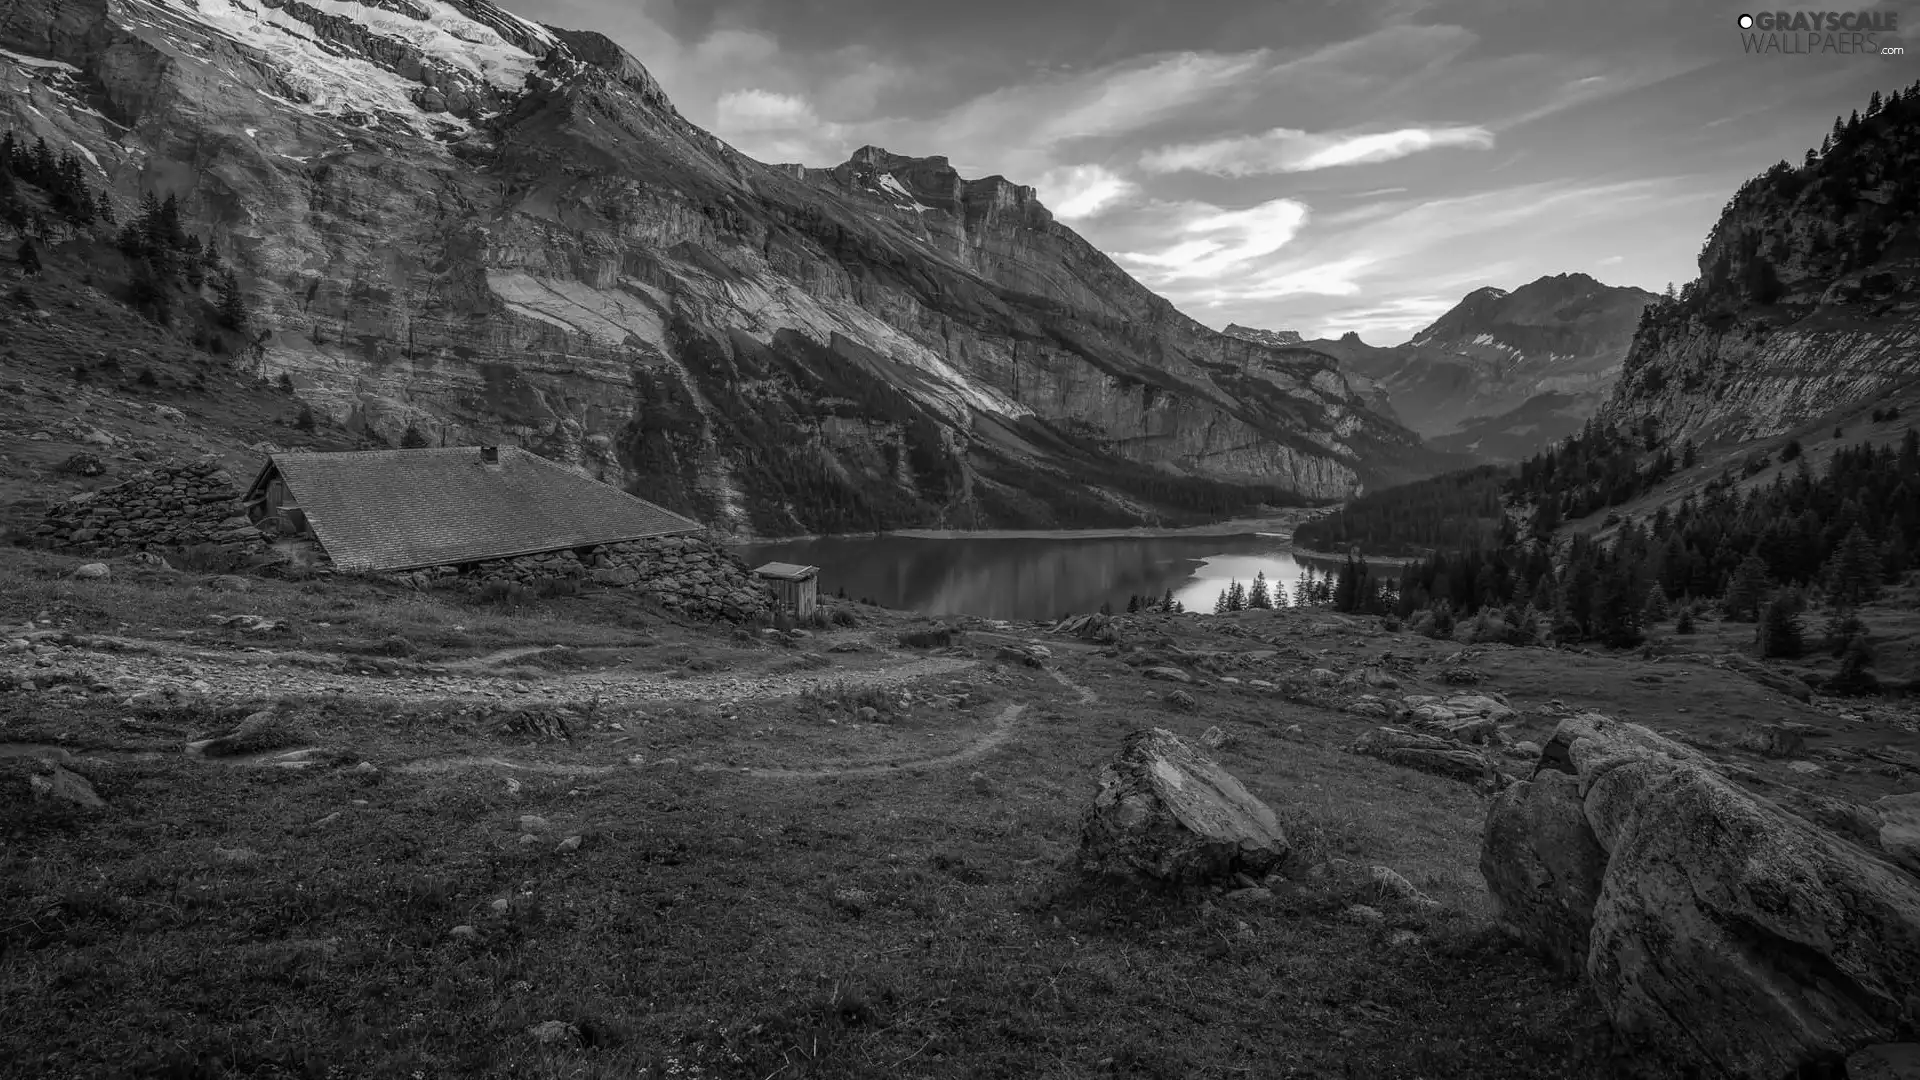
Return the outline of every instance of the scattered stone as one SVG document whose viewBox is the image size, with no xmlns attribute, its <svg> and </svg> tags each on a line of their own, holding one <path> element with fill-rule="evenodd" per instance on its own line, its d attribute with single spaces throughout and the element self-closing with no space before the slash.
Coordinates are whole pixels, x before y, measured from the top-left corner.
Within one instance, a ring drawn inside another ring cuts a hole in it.
<svg viewBox="0 0 1920 1080">
<path fill-rule="evenodd" d="M 249 848 L 242 847 L 236 848 L 225 848 L 216 846 L 213 850 L 214 857 L 220 861 L 232 863 L 247 863 L 255 861 L 259 858 L 258 853 Z"/>
<path fill-rule="evenodd" d="M 377 775 L 379 771 L 378 767 L 367 761 L 361 761 L 350 771 L 355 774 L 366 776 Z"/>
<path fill-rule="evenodd" d="M 1083 818 L 1078 865 L 1083 872 L 1096 876 L 1142 876 L 1170 883 L 1193 883 L 1226 877 L 1239 870 L 1258 875 L 1278 867 L 1289 851 L 1288 841 L 1272 810 L 1245 790 L 1238 780 L 1185 741 L 1161 728 L 1129 733 L 1115 759 L 1102 769 L 1095 801 Z"/>
<path fill-rule="evenodd" d="M 79 580 L 107 580 L 111 578 L 111 569 L 107 564 L 98 562 L 85 564 L 75 569 L 72 576 Z"/>
<path fill-rule="evenodd" d="M 1343 915 L 1350 921 L 1361 923 L 1379 923 L 1384 921 L 1385 917 L 1384 913 L 1372 906 L 1355 904 L 1350 906 L 1343 911 Z"/>
<path fill-rule="evenodd" d="M 545 831 L 550 827 L 548 821 L 542 817 L 530 814 L 519 817 L 519 826 L 524 833 L 536 833 Z"/>
<path fill-rule="evenodd" d="M 1388 940 L 1389 944 L 1396 947 L 1411 947 L 1418 946 L 1421 942 L 1420 936 L 1410 930 L 1400 929 L 1390 934 Z"/>
<path fill-rule="evenodd" d="M 529 1026 L 527 1033 L 540 1045 L 551 1045 L 572 1041 L 578 1038 L 579 1032 L 575 1026 L 558 1020 L 550 1020 Z"/>
<path fill-rule="evenodd" d="M 1143 669 L 1142 673 L 1145 678 L 1191 684 L 1195 680 L 1183 670 L 1178 668 L 1167 666 L 1154 666 Z"/>
<path fill-rule="evenodd" d="M 453 927 L 449 932 L 449 936 L 457 940 L 476 940 L 479 936 L 478 930 L 473 926 L 464 924 Z"/>
<path fill-rule="evenodd" d="M 570 853 L 580 849 L 582 842 L 582 836 L 574 835 L 563 839 L 556 847 L 556 853 Z"/>
<path fill-rule="evenodd" d="M 1440 902 L 1420 891 L 1401 875 L 1389 867 L 1376 865 L 1369 868 L 1369 875 L 1372 881 L 1397 899 L 1413 907 L 1425 910 L 1437 909 L 1442 906 Z"/>
<path fill-rule="evenodd" d="M 1760 726 L 1745 733 L 1738 741 L 1737 745 L 1765 756 L 1779 758 L 1789 758 L 1804 752 L 1805 746 L 1802 736 L 1784 725 L 1770 724 Z"/>
<path fill-rule="evenodd" d="M 1264 887 L 1255 886 L 1231 890 L 1224 894 L 1224 899 L 1238 903 L 1257 903 L 1272 900 L 1274 895 L 1272 891 Z"/>
<path fill-rule="evenodd" d="M 62 802 L 85 809 L 103 809 L 107 804 L 98 794 L 87 779 L 57 764 L 46 764 L 48 772 L 29 775 L 29 787 L 35 799 Z"/>
<path fill-rule="evenodd" d="M 1453 740 L 1389 727 L 1382 727 L 1364 735 L 1349 749 L 1394 764 L 1445 777 L 1477 783 L 1490 783 L 1495 775 L 1491 761 L 1485 753 L 1468 748 Z"/>
<path fill-rule="evenodd" d="M 1176 689 L 1168 694 L 1164 700 L 1171 706 L 1186 711 L 1192 711 L 1197 708 L 1198 704 L 1195 698 L 1185 690 Z"/>
</svg>

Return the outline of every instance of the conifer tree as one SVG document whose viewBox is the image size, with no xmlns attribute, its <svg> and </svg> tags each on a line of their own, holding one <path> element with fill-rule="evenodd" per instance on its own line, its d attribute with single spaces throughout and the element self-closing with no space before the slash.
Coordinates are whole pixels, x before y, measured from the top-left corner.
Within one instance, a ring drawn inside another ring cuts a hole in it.
<svg viewBox="0 0 1920 1080">
<path fill-rule="evenodd" d="M 1161 602 L 1161 606 L 1163 611 L 1171 612 L 1177 609 L 1172 591 L 1169 586 L 1165 591 Z"/>
<path fill-rule="evenodd" d="M 16 258 L 23 272 L 30 275 L 38 274 L 42 268 L 42 263 L 32 236 L 25 236 L 17 249 Z"/>
<path fill-rule="evenodd" d="M 1827 564 L 1822 575 L 1833 603 L 1841 607 L 1851 607 L 1871 601 L 1879 595 L 1883 573 L 1883 561 L 1878 547 L 1857 523 L 1848 533 Z"/>
<path fill-rule="evenodd" d="M 1727 618 L 1732 621 L 1754 621 L 1759 618 L 1760 606 L 1771 579 L 1766 562 L 1756 553 L 1750 553 L 1739 564 L 1728 587 L 1723 603 Z"/>
<path fill-rule="evenodd" d="M 1137 614 L 1140 610 L 1141 605 L 1140 596 L 1137 594 L 1130 594 L 1127 610 L 1128 614 Z M 415 434 L 415 429 L 409 428 L 407 434 Z M 403 447 L 405 442 L 403 437 Z"/>
<path fill-rule="evenodd" d="M 1870 95 L 1866 114 L 1869 118 L 1877 115 L 1883 110 L 1883 102 L 1880 92 L 1876 89 Z"/>
<path fill-rule="evenodd" d="M 1683 603 L 1676 618 L 1674 630 L 1677 635 L 1691 635 L 1696 632 L 1696 628 L 1692 605 L 1691 603 Z"/>
<path fill-rule="evenodd" d="M 1274 607 L 1271 590 L 1263 571 L 1258 571 L 1247 597 L 1248 607 L 1252 609 L 1270 609 Z"/>
<path fill-rule="evenodd" d="M 1762 658 L 1797 658 L 1804 653 L 1804 632 L 1800 617 L 1800 600 L 1794 589 L 1786 588 L 1778 591 L 1768 603 L 1758 629 L 1758 642 Z"/>
<path fill-rule="evenodd" d="M 1645 623 L 1650 624 L 1667 620 L 1669 613 L 1667 596 L 1661 585 L 1656 581 L 1650 588 L 1645 600 L 1642 611 L 1642 618 Z"/>
</svg>

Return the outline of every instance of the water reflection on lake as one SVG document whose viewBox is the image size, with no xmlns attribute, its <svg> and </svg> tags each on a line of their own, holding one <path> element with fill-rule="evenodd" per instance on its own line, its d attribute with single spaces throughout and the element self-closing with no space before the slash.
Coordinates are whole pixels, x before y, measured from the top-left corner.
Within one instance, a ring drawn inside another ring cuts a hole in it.
<svg viewBox="0 0 1920 1080">
<path fill-rule="evenodd" d="M 748 545 L 737 550 L 751 567 L 773 560 L 819 566 L 822 596 L 843 590 L 850 599 L 869 598 L 884 606 L 933 614 L 970 614 L 992 618 L 1042 620 L 1096 609 L 1105 601 L 1121 612 L 1131 594 L 1161 596 L 1170 588 L 1188 610 L 1211 611 L 1216 597 L 1233 579 L 1249 584 L 1258 572 L 1290 591 L 1303 565 L 1281 537 L 1249 535 L 1224 537 L 928 539 L 897 537 L 819 539 Z"/>
</svg>

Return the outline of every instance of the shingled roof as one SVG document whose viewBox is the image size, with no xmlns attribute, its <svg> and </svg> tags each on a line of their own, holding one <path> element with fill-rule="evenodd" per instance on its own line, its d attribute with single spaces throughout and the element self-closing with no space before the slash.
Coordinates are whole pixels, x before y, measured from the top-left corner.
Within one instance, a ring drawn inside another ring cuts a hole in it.
<svg viewBox="0 0 1920 1080">
<path fill-rule="evenodd" d="M 249 498 L 263 491 L 276 474 L 283 480 L 333 564 L 342 569 L 391 571 L 506 557 L 697 531 L 701 524 L 515 447 L 498 448 L 496 464 L 484 463 L 480 447 L 272 454 L 249 490 Z"/>
</svg>

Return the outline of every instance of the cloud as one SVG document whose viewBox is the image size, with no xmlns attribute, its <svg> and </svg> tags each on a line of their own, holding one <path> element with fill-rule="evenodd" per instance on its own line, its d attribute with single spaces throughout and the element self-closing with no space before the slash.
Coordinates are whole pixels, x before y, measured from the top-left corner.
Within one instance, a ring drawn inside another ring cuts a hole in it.
<svg viewBox="0 0 1920 1080">
<path fill-rule="evenodd" d="M 1495 142 L 1492 132 L 1480 126 L 1410 127 L 1375 133 L 1346 132 L 1313 134 L 1298 129 L 1276 128 L 1262 134 L 1157 149 L 1142 155 L 1141 166 L 1152 173 L 1197 172 L 1232 178 L 1279 173 L 1290 173 L 1393 160 L 1441 147 L 1491 148 Z"/>
<path fill-rule="evenodd" d="M 748 155 L 772 162 L 815 160 L 846 139 L 846 127 L 821 120 L 810 102 L 803 96 L 754 88 L 724 92 L 716 103 L 715 133 Z"/>
<path fill-rule="evenodd" d="M 1136 196 L 1139 190 L 1137 185 L 1103 166 L 1090 164 L 1060 167 L 1046 171 L 1034 185 L 1042 201 L 1059 219 L 1071 221 L 1093 218 L 1126 202 Z"/>
<path fill-rule="evenodd" d="M 1114 256 L 1117 262 L 1130 265 L 1149 285 L 1195 279 L 1210 279 L 1235 273 L 1285 247 L 1298 233 L 1310 215 L 1306 203 L 1281 197 L 1242 210 L 1225 210 L 1199 201 L 1159 207 L 1167 222 L 1163 232 L 1174 241 L 1156 250 L 1125 251 Z"/>
</svg>

